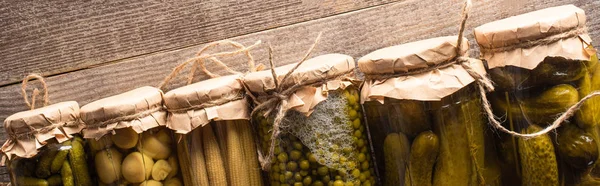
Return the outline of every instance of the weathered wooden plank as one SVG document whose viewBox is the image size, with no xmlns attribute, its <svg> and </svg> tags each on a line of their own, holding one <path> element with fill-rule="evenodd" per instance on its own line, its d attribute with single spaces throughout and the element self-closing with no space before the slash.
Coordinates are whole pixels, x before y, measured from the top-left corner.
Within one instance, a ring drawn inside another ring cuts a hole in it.
<svg viewBox="0 0 600 186">
<path fill-rule="evenodd" d="M 232 38 L 249 46 L 257 40 L 271 43 L 275 49 L 275 60 L 278 65 L 295 62 L 300 58 L 316 36 L 321 30 L 324 34 L 321 41 L 317 47 L 314 55 L 337 52 L 351 55 L 357 58 L 369 52 L 386 46 L 439 36 L 450 35 L 455 35 L 458 29 L 459 13 L 461 5 L 460 1 L 407 0 L 407 1 L 379 6 L 288 26 Z M 97 99 L 145 85 L 157 85 L 170 71 L 175 65 L 192 56 L 202 45 L 191 46 L 191 47 L 128 59 L 120 62 L 53 76 L 47 78 L 50 88 L 50 98 L 53 103 L 69 100 L 76 100 L 83 105 Z M 588 17 L 588 26 L 593 40 L 600 41 L 600 2 L 593 0 L 574 0 L 564 1 L 554 0 L 508 1 L 495 1 L 475 2 L 467 28 L 468 38 L 473 40 L 472 28 L 487 22 L 538 9 L 570 3 L 574 4 L 586 10 Z M 19 85 L 0 87 L 0 120 L 4 120 L 10 114 L 26 109 L 19 93 Z M 263 63 L 267 61 L 266 45 L 262 45 L 252 52 L 256 60 Z M 245 66 L 241 58 L 223 59 L 236 70 L 243 70 Z M 224 74 L 213 66 L 210 70 Z M 0 139 L 4 139 L 4 131 L 0 131 Z M 171 87 L 183 85 L 180 81 Z M 474 40 L 469 43 L 474 47 Z M 0 181 L 5 179 L 0 175 Z"/>
<path fill-rule="evenodd" d="M 33 72 L 50 75 L 76 70 L 99 64 L 134 56 L 160 51 L 171 50 L 287 25 L 387 3 L 394 0 L 357 1 L 345 0 L 331 1 L 303 0 L 283 1 L 279 0 L 245 1 L 230 0 L 216 1 L 198 1 L 194 0 L 174 1 L 137 0 L 119 1 L 46 1 L 42 0 L 24 1 L 0 1 L 0 64 L 0 85 L 18 82 L 26 73 Z"/>
</svg>

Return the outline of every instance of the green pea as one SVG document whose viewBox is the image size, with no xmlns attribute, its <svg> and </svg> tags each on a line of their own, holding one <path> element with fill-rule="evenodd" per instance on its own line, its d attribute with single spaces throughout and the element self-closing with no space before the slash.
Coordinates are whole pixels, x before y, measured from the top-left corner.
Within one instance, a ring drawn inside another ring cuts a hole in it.
<svg viewBox="0 0 600 186">
<path fill-rule="evenodd" d="M 299 174 L 301 173 L 296 172 L 294 175 L 294 179 L 297 183 L 298 182 L 302 181 L 303 177 Z"/>
<path fill-rule="evenodd" d="M 351 161 L 347 163 L 347 167 L 351 169 L 357 168 L 356 167 L 356 163 L 352 161 Z"/>
<path fill-rule="evenodd" d="M 361 173 L 360 170 L 356 169 L 353 169 L 351 173 L 354 178 L 358 178 L 359 177 Z"/>
<path fill-rule="evenodd" d="M 316 180 L 313 185 L 314 186 L 324 186 L 323 182 L 318 180 Z"/>
<path fill-rule="evenodd" d="M 367 179 L 365 172 L 364 172 L 362 173 L 361 173 L 360 177 L 359 175 L 359 180 L 364 183 Z"/>
<path fill-rule="evenodd" d="M 358 105 L 357 103 L 358 99 L 359 98 L 355 95 L 350 95 L 348 98 L 348 103 L 351 105 Z"/>
<path fill-rule="evenodd" d="M 291 179 L 294 175 L 291 171 L 286 171 L 284 175 L 285 175 L 285 179 L 287 180 Z"/>
<path fill-rule="evenodd" d="M 323 166 L 321 167 L 319 167 L 317 171 L 319 175 L 323 176 L 327 175 L 329 171 L 327 167 Z"/>
<path fill-rule="evenodd" d="M 330 176 L 328 174 L 327 176 L 323 176 L 321 180 L 325 183 L 329 183 L 331 180 Z"/>
<path fill-rule="evenodd" d="M 279 171 L 283 172 L 284 171 L 286 170 L 286 163 L 279 163 L 279 167 L 278 165 L 279 169 Z"/>
<path fill-rule="evenodd" d="M 363 186 L 371 186 L 371 182 L 369 181 L 365 181 L 367 182 L 363 182 Z"/>
<path fill-rule="evenodd" d="M 281 170 L 279 166 L 279 164 L 276 165 L 278 166 L 273 166 L 273 167 L 272 171 L 275 172 L 279 172 Z"/>
<path fill-rule="evenodd" d="M 347 181 L 349 182 L 345 182 L 345 186 L 354 186 L 354 183 Z"/>
<path fill-rule="evenodd" d="M 281 183 L 285 183 L 286 181 L 285 175 L 281 174 L 283 175 L 280 175 L 279 180 Z"/>
<path fill-rule="evenodd" d="M 270 185 L 275 186 L 280 186 L 280 183 L 276 181 L 274 181 L 270 183 L 272 184 Z"/>
<path fill-rule="evenodd" d="M 306 176 L 310 173 L 306 170 L 302 170 L 299 172 L 301 174 L 299 175 Z"/>
<path fill-rule="evenodd" d="M 339 162 L 342 164 L 346 162 L 347 160 L 348 159 L 344 156 L 342 156 L 339 158 Z"/>
<path fill-rule="evenodd" d="M 360 139 L 362 136 L 362 132 L 360 130 L 356 130 L 354 133 L 354 137 L 357 137 L 355 138 Z"/>
<path fill-rule="evenodd" d="M 296 170 L 298 166 L 298 164 L 296 162 L 292 161 L 291 161 L 287 163 L 287 170 L 292 171 L 296 171 Z"/>
<path fill-rule="evenodd" d="M 357 110 L 350 110 L 348 113 L 348 117 L 352 120 L 356 119 L 358 115 L 359 114 L 355 111 Z"/>
<path fill-rule="evenodd" d="M 366 159 L 366 155 L 364 153 L 360 153 L 359 155 L 358 153 L 358 159 L 360 162 L 364 162 Z"/>
<path fill-rule="evenodd" d="M 283 184 L 279 185 L 281 186 L 291 186 L 289 184 L 285 183 Z"/>
<path fill-rule="evenodd" d="M 361 139 L 357 141 L 357 145 L 360 149 L 360 147 L 364 147 L 365 143 L 366 142 L 362 139 Z"/>
<path fill-rule="evenodd" d="M 337 175 L 333 178 L 336 180 L 342 180 L 342 177 L 338 175 Z"/>
<path fill-rule="evenodd" d="M 302 182 L 303 182 L 304 185 L 310 185 L 312 182 L 312 178 L 310 177 L 305 177 Z"/>
<path fill-rule="evenodd" d="M 286 153 L 284 152 L 280 153 L 277 157 L 277 159 L 280 161 L 278 162 L 282 162 L 284 163 L 288 161 L 288 157 Z"/>
<path fill-rule="evenodd" d="M 303 146 L 303 144 L 299 142 L 294 142 L 293 145 L 294 149 L 298 150 L 302 150 Z"/>
<path fill-rule="evenodd" d="M 293 160 L 297 160 L 301 158 L 302 156 L 302 152 L 301 152 L 297 150 L 292 150 L 290 153 L 290 158 Z"/>
<path fill-rule="evenodd" d="M 344 152 L 342 153 L 349 154 L 354 150 L 352 148 L 348 147 L 344 147 L 342 151 Z"/>
<path fill-rule="evenodd" d="M 304 160 L 300 161 L 300 168 L 303 170 L 308 170 L 310 168 L 310 164 L 308 160 Z"/>
<path fill-rule="evenodd" d="M 360 119 L 356 118 L 358 119 L 353 120 L 352 124 L 354 125 L 352 125 L 354 129 L 359 129 L 361 127 L 361 123 Z"/>
<path fill-rule="evenodd" d="M 364 170 L 368 171 L 369 169 L 369 162 L 365 161 L 366 162 L 362 162 L 361 165 L 361 169 Z"/>
<path fill-rule="evenodd" d="M 303 183 L 299 182 L 295 182 L 294 185 L 295 186 L 303 186 Z"/>
<path fill-rule="evenodd" d="M 333 185 L 336 186 L 344 186 L 344 182 L 340 180 L 336 180 L 338 181 L 335 181 Z"/>
<path fill-rule="evenodd" d="M 276 172 L 271 174 L 271 178 L 275 178 L 279 179 L 280 175 L 281 174 Z"/>
<path fill-rule="evenodd" d="M 359 180 L 355 180 L 354 183 L 354 185 L 360 186 L 361 185 L 361 181 Z"/>
</svg>

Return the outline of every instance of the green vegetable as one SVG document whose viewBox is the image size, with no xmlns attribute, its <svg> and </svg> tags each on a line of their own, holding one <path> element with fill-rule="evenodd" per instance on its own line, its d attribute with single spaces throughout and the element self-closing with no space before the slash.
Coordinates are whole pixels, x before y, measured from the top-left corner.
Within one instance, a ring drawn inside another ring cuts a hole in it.
<svg viewBox="0 0 600 186">
<path fill-rule="evenodd" d="M 49 185 L 48 182 L 44 179 L 37 178 L 31 177 L 17 177 L 17 185 L 20 186 L 47 186 Z"/>
<path fill-rule="evenodd" d="M 558 186 L 559 184 L 558 177 L 558 171 L 557 162 L 553 145 L 549 135 L 544 133 L 543 135 L 529 139 L 519 139 L 519 145 L 522 174 L 522 179 L 523 185 Z M 542 130 L 542 128 L 536 125 L 532 125 L 520 132 L 523 133 L 533 133 Z"/>
<path fill-rule="evenodd" d="M 64 161 L 65 161 L 69 152 L 69 150 L 65 149 L 58 149 L 58 152 L 54 158 L 51 163 L 51 172 L 54 173 L 59 173 Z M 71 142 L 69 141 L 67 141 L 62 144 L 63 147 L 69 147 L 71 146 Z"/>
<path fill-rule="evenodd" d="M 425 131 L 420 134 L 415 138 L 411 147 L 410 153 L 410 157 L 408 167 L 408 172 L 404 176 L 410 178 L 405 180 L 406 186 L 428 186 L 432 185 L 432 179 L 434 167 L 437 157 L 439 153 L 439 138 L 433 132 L 429 131 Z M 407 180 L 411 180 L 408 183 Z"/>
<path fill-rule="evenodd" d="M 406 166 L 408 162 L 410 151 L 410 144 L 407 137 L 402 133 L 389 133 L 385 139 L 383 150 L 384 148 L 385 170 L 385 175 L 383 185 L 386 186 L 394 186 L 401 185 L 404 181 Z"/>
<path fill-rule="evenodd" d="M 58 151 L 55 149 L 47 149 L 41 153 L 36 168 L 36 176 L 39 178 L 46 178 L 50 176 L 51 174 L 51 163 Z"/>
<path fill-rule="evenodd" d="M 64 186 L 75 186 L 75 181 L 73 175 L 73 171 L 71 168 L 71 166 L 68 161 L 64 161 L 61 170 L 62 182 Z"/>
<path fill-rule="evenodd" d="M 91 179 L 89 173 L 83 145 L 78 141 L 77 140 L 73 140 L 71 144 L 71 148 L 69 154 L 69 162 L 71 163 L 71 167 L 73 171 L 73 175 L 78 186 L 88 186 L 92 185 Z"/>
</svg>

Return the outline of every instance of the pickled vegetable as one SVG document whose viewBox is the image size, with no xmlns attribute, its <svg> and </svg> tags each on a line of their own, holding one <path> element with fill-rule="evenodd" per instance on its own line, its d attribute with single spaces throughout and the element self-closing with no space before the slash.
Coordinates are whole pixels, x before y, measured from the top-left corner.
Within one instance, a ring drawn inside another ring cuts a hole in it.
<svg viewBox="0 0 600 186">
<path fill-rule="evenodd" d="M 54 173 L 59 173 L 61 168 L 62 168 L 63 163 L 67 158 L 69 151 L 67 148 L 70 148 L 71 144 L 71 142 L 69 141 L 67 141 L 63 143 L 62 146 L 58 151 L 51 163 L 51 172 Z M 65 149 L 62 149 L 63 146 Z"/>
<path fill-rule="evenodd" d="M 87 163 L 85 156 L 84 148 L 82 143 L 76 140 L 72 140 L 71 144 L 71 148 L 69 151 L 69 162 L 71 163 L 71 167 L 73 171 L 73 176 L 75 177 L 76 183 L 79 186 L 85 186 L 92 185 L 92 181 L 89 174 Z"/>
<path fill-rule="evenodd" d="M 436 121 L 434 124 L 434 133 L 439 137 L 440 145 L 440 152 L 433 178 L 433 185 L 477 185 L 484 182 L 482 174 L 484 158 L 485 143 L 483 133 L 483 127 L 486 124 L 481 116 L 481 104 L 479 99 L 472 95 L 464 95 L 461 93 L 456 93 L 445 100 L 442 100 L 442 104 L 447 101 L 452 101 L 457 98 L 462 101 L 459 103 L 442 107 L 436 106 L 435 117 Z"/>
<path fill-rule="evenodd" d="M 588 133 L 571 123 L 565 123 L 561 128 L 558 135 L 557 144 L 558 151 L 563 159 L 565 159 L 570 166 L 581 169 L 586 169 L 593 165 L 598 158 L 599 154 L 596 140 Z"/>
<path fill-rule="evenodd" d="M 68 161 L 64 161 L 66 162 L 63 162 L 63 165 L 61 169 L 62 182 L 64 186 L 75 186 L 75 179 L 73 175 L 73 171 L 69 162 Z"/>
<path fill-rule="evenodd" d="M 432 179 L 434 167 L 437 158 L 439 153 L 439 138 L 434 133 L 430 131 L 426 131 L 418 135 L 414 140 L 411 146 L 410 153 L 408 168 L 408 173 L 404 173 L 410 177 L 410 181 L 404 183 L 410 183 L 404 185 L 413 186 L 425 186 L 432 185 Z M 388 162 L 386 159 L 386 163 Z"/>
<path fill-rule="evenodd" d="M 367 131 L 361 119 L 362 115 L 358 98 L 358 91 L 353 88 L 347 88 L 342 91 L 330 91 L 326 100 L 319 103 L 309 117 L 295 111 L 289 111 L 281 125 L 286 126 L 276 143 L 275 156 L 271 164 L 271 168 L 268 172 L 268 181 L 273 185 L 375 185 L 375 173 L 371 163 L 372 159 L 370 155 L 369 145 L 367 137 Z M 270 139 L 272 132 L 272 117 L 265 117 L 261 114 L 257 114 L 255 119 L 258 125 L 258 131 L 261 143 L 261 150 L 264 154 L 269 151 Z"/>
<path fill-rule="evenodd" d="M 31 177 L 18 177 L 17 180 L 17 184 L 21 186 L 21 185 L 26 186 L 47 186 L 50 184 L 44 179 L 37 178 Z"/>
<path fill-rule="evenodd" d="M 121 176 L 121 170 L 122 154 L 114 148 L 109 149 L 100 151 L 96 153 L 95 158 L 95 166 L 97 171 L 98 177 L 102 183 L 108 184 L 112 183 L 118 180 Z"/>
<path fill-rule="evenodd" d="M 559 186 L 557 160 L 554 151 L 554 147 L 548 133 L 540 136 L 529 139 L 519 139 L 519 151 L 521 162 L 523 185 L 530 185 Z M 525 133 L 533 133 L 542 130 L 541 126 L 531 125 L 529 127 L 520 132 Z"/>
<path fill-rule="evenodd" d="M 522 90 L 534 87 L 538 87 L 546 85 L 553 85 L 573 82 L 578 80 L 583 77 L 584 77 L 586 69 L 586 63 L 577 61 L 575 62 L 565 62 L 565 59 L 561 57 L 546 57 L 536 68 L 529 70 L 520 67 L 512 66 L 507 66 L 499 68 L 494 68 L 489 70 L 489 73 L 492 79 L 500 90 Z"/>
<path fill-rule="evenodd" d="M 139 183 L 150 178 L 152 172 L 152 168 L 154 164 L 154 162 L 150 156 L 144 154 L 139 152 L 133 152 L 126 156 L 122 163 L 122 174 L 125 179 L 126 180 L 132 183 Z"/>
<path fill-rule="evenodd" d="M 39 178 L 46 178 L 50 176 L 51 174 L 51 168 L 52 162 L 54 158 L 58 152 L 56 149 L 50 149 L 52 150 L 48 150 L 41 153 L 38 163 L 36 167 L 36 176 Z"/>
<path fill-rule="evenodd" d="M 383 182 L 385 186 L 393 186 L 400 185 L 406 181 L 404 181 L 405 175 L 405 168 L 408 164 L 409 157 L 410 151 L 410 144 L 407 138 L 404 134 L 400 133 L 392 133 L 388 134 L 384 142 L 384 155 L 386 164 L 385 165 L 385 178 Z"/>
<path fill-rule="evenodd" d="M 427 104 L 421 101 L 409 100 L 403 100 L 397 104 L 392 104 L 390 107 L 390 112 L 395 114 L 390 114 L 390 120 L 392 127 L 398 129 L 391 129 L 395 132 L 400 132 L 404 133 L 408 137 L 412 139 L 422 132 L 429 130 L 431 130 L 431 123 L 428 116 L 425 107 Z"/>
</svg>

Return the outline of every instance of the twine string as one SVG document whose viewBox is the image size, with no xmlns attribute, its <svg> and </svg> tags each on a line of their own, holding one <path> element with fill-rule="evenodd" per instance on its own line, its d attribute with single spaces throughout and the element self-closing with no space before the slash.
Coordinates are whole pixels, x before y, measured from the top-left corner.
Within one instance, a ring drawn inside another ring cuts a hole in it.
<svg viewBox="0 0 600 186">
<path fill-rule="evenodd" d="M 44 101 L 43 105 L 46 106 L 49 104 L 48 87 L 46 82 L 44 78 L 41 76 L 37 74 L 29 74 L 23 79 L 22 83 L 21 92 L 25 103 L 30 109 L 31 110 L 35 109 L 35 106 L 36 98 L 40 93 L 39 89 L 38 88 L 34 88 L 31 96 L 31 102 L 29 101 L 28 96 L 26 90 L 28 82 L 33 79 L 37 79 L 42 85 L 44 93 L 43 100 Z"/>
</svg>

